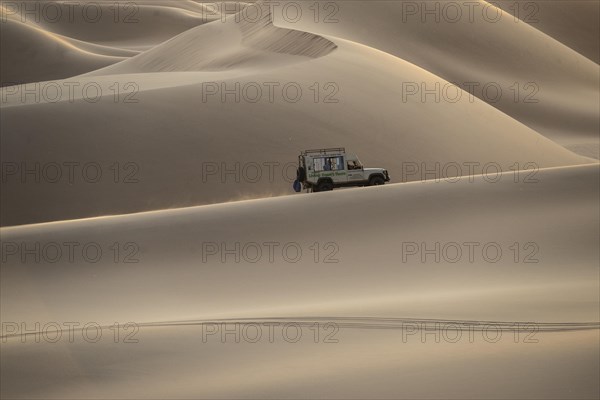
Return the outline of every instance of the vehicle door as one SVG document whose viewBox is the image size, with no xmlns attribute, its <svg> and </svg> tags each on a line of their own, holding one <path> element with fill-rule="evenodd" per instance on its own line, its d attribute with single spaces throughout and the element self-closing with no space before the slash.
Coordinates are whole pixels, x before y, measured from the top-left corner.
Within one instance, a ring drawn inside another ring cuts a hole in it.
<svg viewBox="0 0 600 400">
<path fill-rule="evenodd" d="M 342 155 L 338 155 L 334 156 L 329 156 L 326 161 L 329 170 L 327 175 L 331 177 L 335 184 L 345 184 L 348 180 L 347 170 L 345 162 L 345 157 Z"/>
<path fill-rule="evenodd" d="M 348 158 L 346 164 L 346 168 L 348 171 L 348 183 L 363 181 L 365 180 L 363 168 L 361 162 L 356 158 Z"/>
</svg>

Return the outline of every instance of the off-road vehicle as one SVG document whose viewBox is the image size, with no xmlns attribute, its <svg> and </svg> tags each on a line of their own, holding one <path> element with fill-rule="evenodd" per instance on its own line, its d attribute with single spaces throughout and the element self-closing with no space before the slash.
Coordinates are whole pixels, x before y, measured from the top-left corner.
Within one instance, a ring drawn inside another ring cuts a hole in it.
<svg viewBox="0 0 600 400">
<path fill-rule="evenodd" d="M 294 183 L 294 188 L 298 193 L 303 188 L 309 191 L 316 192 L 329 191 L 335 188 L 354 186 L 371 186 L 382 185 L 390 181 L 389 175 L 387 170 L 380 168 L 364 168 L 362 164 L 356 155 L 346 152 L 345 148 L 342 147 L 338 148 L 328 148 L 302 151 L 298 158 L 299 162 L 299 166 L 297 170 L 297 179 Z"/>
</svg>

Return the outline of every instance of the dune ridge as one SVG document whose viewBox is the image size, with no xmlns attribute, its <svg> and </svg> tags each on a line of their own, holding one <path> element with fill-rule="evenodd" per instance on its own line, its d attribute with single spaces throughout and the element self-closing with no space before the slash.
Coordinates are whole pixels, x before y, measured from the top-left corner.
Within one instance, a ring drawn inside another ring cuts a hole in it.
<svg viewBox="0 0 600 400">
<path fill-rule="evenodd" d="M 475 81 L 480 83 L 497 82 L 505 92 L 499 101 L 491 102 L 476 89 L 474 95 L 565 147 L 587 157 L 600 158 L 599 129 L 597 114 L 599 104 L 597 64 L 589 60 L 597 58 L 586 49 L 587 60 L 567 46 L 587 40 L 594 35 L 590 28 L 571 29 L 578 15 L 593 7 L 586 5 L 580 9 L 562 3 L 555 6 L 542 5 L 536 16 L 540 19 L 537 23 L 517 22 L 510 15 L 512 3 L 498 3 L 507 17 L 495 24 L 487 23 L 476 15 L 475 24 L 416 24 L 411 20 L 404 22 L 400 4 L 372 1 L 367 4 L 356 2 L 340 4 L 336 24 L 312 23 L 308 17 L 290 26 L 305 32 L 344 38 L 374 47 L 409 61 L 451 82 Z M 187 1 L 178 3 L 143 1 L 139 3 L 140 23 L 115 25 L 109 42 L 101 43 L 106 37 L 106 29 L 99 29 L 103 24 L 40 24 L 44 29 L 111 47 L 134 51 L 147 50 L 177 34 L 196 26 L 229 18 L 245 6 L 258 7 L 254 2 L 219 7 Z M 151 70 L 197 70 L 218 71 L 255 66 L 261 68 L 294 62 L 288 58 L 277 59 L 247 48 L 222 52 L 222 46 L 203 43 L 187 46 L 180 42 L 180 51 L 193 53 L 197 59 L 212 59 L 197 63 L 191 60 L 180 60 L 180 67 L 168 59 L 178 54 L 156 52 L 147 66 Z M 40 81 L 64 77 L 48 70 L 40 74 L 38 64 L 30 79 L 17 81 Z M 476 51 L 465 54 L 451 44 L 467 41 Z M 103 65 L 85 63 L 77 68 L 74 74 L 90 72 Z M 144 69 L 134 66 L 123 66 L 114 71 L 130 73 Z M 512 101 L 515 80 L 519 85 L 520 102 Z M 167 30 L 147 29 L 147 21 L 153 21 L 153 26 L 170 26 Z M 319 50 L 315 42 L 308 46 L 318 53 L 331 47 L 323 41 L 324 48 Z M 275 25 L 285 29 L 286 24 L 278 13 Z M 556 17 L 567 7 L 567 20 L 562 22 Z M 373 28 L 363 32 L 358 24 L 365 24 Z M 273 34 L 262 36 L 268 41 L 276 41 Z M 99 2 L 101 7 L 109 7 L 111 2 Z M 524 103 L 531 95 L 536 103 Z M 475 26 L 478 31 L 475 37 L 471 31 Z M 481 0 L 481 5 L 495 6 Z M 520 60 L 509 65 L 506 60 Z M 311 15 L 312 11 L 305 9 L 305 15 Z M 73 68 L 61 62 L 62 68 Z M 179 26 L 177 20 L 188 21 Z M 285 49 L 282 42 L 275 46 Z M 142 40 L 143 36 L 157 39 Z M 528 37 L 524 41 L 516 37 Z"/>
<path fill-rule="evenodd" d="M 10 58 L 2 57 L 1 73 L 0 81 L 3 86 L 62 78 L 66 78 L 83 73 L 91 69 L 97 69 L 123 60 L 138 52 L 84 42 L 48 32 L 34 26 L 10 18 L 0 24 L 2 51 L 11 54 Z M 42 63 L 46 66 L 40 69 Z"/>
<path fill-rule="evenodd" d="M 103 0 L 96 2 L 88 2 L 101 18 L 92 22 L 84 16 L 82 9 L 87 3 L 54 2 L 36 0 L 26 3 L 0 4 L 3 52 L 0 81 L 3 86 L 68 78 L 98 69 L 136 55 L 193 27 L 224 18 L 218 7 L 200 4 L 189 0 L 175 2 L 161 1 L 140 1 L 125 3 Z M 35 12 L 28 15 L 26 10 L 41 10 L 48 3 L 52 3 L 61 17 L 56 20 L 37 16 Z"/>
<path fill-rule="evenodd" d="M 516 16 L 527 22 L 570 47 L 597 64 L 600 62 L 600 42 L 598 28 L 600 21 L 600 3 L 592 1 L 580 0 L 557 0 L 553 1 L 539 1 L 532 4 L 525 10 L 521 10 Z M 515 16 L 515 3 L 510 0 L 498 0 L 493 3 Z"/>
<path fill-rule="evenodd" d="M 313 58 L 324 56 L 337 48 L 334 43 L 320 36 L 306 32 L 288 29 L 280 28 L 273 25 L 273 19 L 271 7 L 267 4 L 263 3 L 257 3 L 254 7 L 260 7 L 261 17 L 258 21 L 244 19 L 240 22 L 239 27 L 243 36 L 242 43 L 249 45 L 254 48 L 288 54 L 305 56 Z"/>
<path fill-rule="evenodd" d="M 139 55 L 115 65 L 86 74 L 88 76 L 140 72 L 207 71 L 227 70 L 234 68 L 254 68 L 281 65 L 324 56 L 335 50 L 336 45 L 323 37 L 306 32 L 274 27 L 270 8 L 263 3 L 254 4 L 261 10 L 260 18 L 256 20 L 241 18 L 236 14 L 228 16 L 224 22 L 216 21 L 211 24 L 199 26 L 183 33 L 170 40 Z"/>
<path fill-rule="evenodd" d="M 429 15 L 423 23 L 421 14 L 407 15 L 402 2 L 374 1 L 339 2 L 335 16 L 337 23 L 315 23 L 309 18 L 293 23 L 288 22 L 278 14 L 275 23 L 280 26 L 290 26 L 314 33 L 347 39 L 373 47 L 408 61 L 450 82 L 454 82 L 477 97 L 554 141 L 574 149 L 586 148 L 584 154 L 593 154 L 597 160 L 600 156 L 598 108 L 600 104 L 598 64 L 562 43 L 579 42 L 591 36 L 599 36 L 595 24 L 580 28 L 588 30 L 585 34 L 559 27 L 564 42 L 558 41 L 551 36 L 552 29 L 539 29 L 559 20 L 560 8 L 571 7 L 564 4 L 548 14 L 552 21 L 546 21 L 544 11 L 552 6 L 543 7 L 536 16 L 541 22 L 528 24 L 505 12 L 497 22 L 490 22 L 483 17 L 481 11 L 484 6 L 501 12 L 493 2 L 478 1 L 472 21 L 467 18 L 468 12 L 463 8 L 463 18 L 456 23 Z M 482 88 L 486 85 L 500 87 L 503 93 L 500 97 L 493 93 L 485 94 Z M 304 13 L 311 15 L 310 3 L 301 3 Z M 417 3 L 417 8 L 422 11 L 426 3 Z M 468 89 L 468 82 L 478 85 Z M 572 36 L 571 40 L 564 40 L 565 36 Z M 444 3 L 436 3 L 440 9 Z M 513 7 L 519 3 L 509 2 Z M 322 8 L 327 2 L 320 2 Z M 577 15 L 576 10 L 569 13 Z"/>
</svg>

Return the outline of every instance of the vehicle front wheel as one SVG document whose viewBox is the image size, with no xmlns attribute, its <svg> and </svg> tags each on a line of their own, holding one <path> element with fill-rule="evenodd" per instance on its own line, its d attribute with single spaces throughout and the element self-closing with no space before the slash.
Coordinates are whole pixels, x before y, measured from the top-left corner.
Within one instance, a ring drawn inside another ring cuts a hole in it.
<svg viewBox="0 0 600 400">
<path fill-rule="evenodd" d="M 385 183 L 384 179 L 383 178 L 379 176 L 374 176 L 376 177 L 372 177 L 369 181 L 369 186 L 373 186 L 384 185 Z"/>
<path fill-rule="evenodd" d="M 329 191 L 333 190 L 333 185 L 331 182 L 327 181 L 321 181 L 317 186 L 317 190 L 318 192 Z"/>
</svg>

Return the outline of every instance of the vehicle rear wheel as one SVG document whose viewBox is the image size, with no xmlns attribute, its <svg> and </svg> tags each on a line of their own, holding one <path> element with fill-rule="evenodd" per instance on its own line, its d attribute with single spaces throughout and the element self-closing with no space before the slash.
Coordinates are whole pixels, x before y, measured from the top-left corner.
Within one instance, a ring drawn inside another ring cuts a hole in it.
<svg viewBox="0 0 600 400">
<path fill-rule="evenodd" d="M 317 190 L 315 191 L 321 192 L 325 191 L 329 191 L 333 190 L 333 184 L 329 181 L 321 181 L 317 186 Z"/>
<path fill-rule="evenodd" d="M 369 186 L 373 186 L 384 185 L 385 183 L 384 179 L 383 178 L 379 176 L 374 176 L 376 177 L 372 177 L 369 181 Z"/>
</svg>

